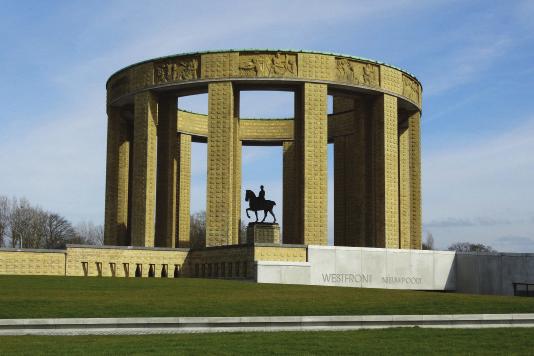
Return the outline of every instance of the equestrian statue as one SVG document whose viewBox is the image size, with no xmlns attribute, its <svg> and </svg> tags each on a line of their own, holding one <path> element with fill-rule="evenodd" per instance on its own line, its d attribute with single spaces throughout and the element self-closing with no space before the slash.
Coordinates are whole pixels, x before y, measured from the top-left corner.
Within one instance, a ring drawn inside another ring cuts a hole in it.
<svg viewBox="0 0 534 356">
<path fill-rule="evenodd" d="M 276 204 L 274 201 L 265 199 L 265 194 L 264 185 L 260 185 L 260 191 L 257 198 L 255 194 L 252 190 L 246 190 L 245 201 L 249 202 L 249 208 L 246 209 L 247 218 L 250 218 L 249 211 L 253 211 L 256 216 L 256 222 L 258 222 L 258 213 L 256 212 L 263 210 L 264 214 L 263 220 L 260 222 L 264 222 L 268 212 L 272 215 L 274 219 L 273 223 L 276 223 L 276 218 L 273 212 L 273 208 Z"/>
</svg>

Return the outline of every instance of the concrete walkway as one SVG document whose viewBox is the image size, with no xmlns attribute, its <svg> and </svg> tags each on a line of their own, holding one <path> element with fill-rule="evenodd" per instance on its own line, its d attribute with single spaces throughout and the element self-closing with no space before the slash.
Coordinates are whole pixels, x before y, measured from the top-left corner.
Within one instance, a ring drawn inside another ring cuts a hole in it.
<svg viewBox="0 0 534 356">
<path fill-rule="evenodd" d="M 49 319 L 0 319 L 0 335 L 126 335 L 151 334 L 199 333 L 214 332 L 264 332 L 287 331 L 317 331 L 350 330 L 380 328 L 413 327 L 436 328 L 459 328 L 534 327 L 534 314 L 469 314 L 457 315 L 380 315 L 358 316 L 285 316 L 263 317 L 175 317 L 147 318 L 93 318 Z"/>
</svg>

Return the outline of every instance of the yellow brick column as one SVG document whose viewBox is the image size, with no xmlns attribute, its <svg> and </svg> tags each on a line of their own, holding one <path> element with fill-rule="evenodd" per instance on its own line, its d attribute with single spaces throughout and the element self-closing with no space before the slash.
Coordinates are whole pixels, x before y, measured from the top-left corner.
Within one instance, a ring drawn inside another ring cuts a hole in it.
<svg viewBox="0 0 534 356">
<path fill-rule="evenodd" d="M 241 181 L 242 159 L 242 143 L 239 139 L 239 121 L 235 119 L 236 129 L 236 137 L 234 140 L 234 174 L 233 178 L 234 192 L 234 199 L 233 203 L 234 213 L 232 218 L 234 223 L 233 226 L 232 240 L 232 244 L 239 244 L 239 239 L 241 220 Z"/>
<path fill-rule="evenodd" d="M 408 117 L 410 143 L 409 146 L 410 178 L 410 193 L 411 197 L 410 201 L 411 217 L 410 231 L 411 249 L 421 249 L 422 229 L 421 187 L 421 132 L 420 113 L 416 112 Z"/>
<path fill-rule="evenodd" d="M 373 185 L 371 168 L 372 160 L 372 117 L 371 106 L 368 99 L 360 96 L 355 96 L 354 136 L 354 140 L 352 144 L 354 157 L 350 160 L 354 170 L 354 176 L 352 181 L 353 203 L 351 207 L 353 213 L 351 221 L 351 229 L 355 242 L 355 246 L 363 246 L 370 247 L 374 246 L 373 214 L 374 210 L 372 189 Z"/>
<path fill-rule="evenodd" d="M 236 232 L 239 227 L 239 217 L 237 213 L 237 188 L 241 184 L 235 180 L 240 176 L 240 158 L 235 156 L 241 151 L 237 148 L 239 144 L 237 117 L 234 111 L 235 105 L 234 90 L 231 82 L 221 82 L 217 83 L 210 83 L 208 89 L 208 165 L 207 188 L 207 209 L 206 216 L 207 223 L 206 246 L 216 246 L 232 244 L 237 239 Z"/>
<path fill-rule="evenodd" d="M 350 230 L 353 216 L 353 194 L 354 189 L 353 185 L 354 175 L 354 136 L 352 132 L 350 134 L 342 136 L 338 136 L 334 138 L 334 245 L 339 246 L 355 246 L 354 236 Z M 354 99 L 346 97 L 334 96 L 333 101 L 333 116 L 334 120 L 354 121 Z"/>
<path fill-rule="evenodd" d="M 156 145 L 157 139 L 156 135 L 157 121 L 157 101 L 153 94 L 149 92 L 145 92 L 135 95 L 134 104 L 134 122 L 132 196 L 132 246 L 139 246 L 154 247 L 155 220 L 154 220 L 156 177 Z"/>
<path fill-rule="evenodd" d="M 177 125 L 177 98 L 174 96 L 163 96 L 159 98 L 158 107 L 157 150 L 157 179 L 156 202 L 155 241 L 155 247 L 166 247 L 170 248 L 175 246 L 176 227 L 176 196 L 178 160 L 176 147 Z"/>
<path fill-rule="evenodd" d="M 239 244 L 239 239 L 241 223 L 241 187 L 242 153 L 242 143 L 240 139 L 240 123 L 239 118 L 240 98 L 239 91 L 233 93 L 233 136 L 232 140 L 233 150 L 233 192 L 234 196 L 233 203 L 233 214 L 232 219 L 233 227 L 231 244 Z"/>
<path fill-rule="evenodd" d="M 374 100 L 373 107 L 373 144 L 372 161 L 374 220 L 374 247 L 399 248 L 399 214 L 398 159 L 398 127 L 397 98 L 384 93 Z"/>
<path fill-rule="evenodd" d="M 131 138 L 131 124 L 121 117 L 120 108 L 112 107 L 108 107 L 108 116 L 107 149 L 106 172 L 105 222 L 104 241 L 104 245 L 129 245 L 128 226 L 128 207 L 129 159 L 131 146 L 130 142 Z"/>
<path fill-rule="evenodd" d="M 405 115 L 402 113 L 402 119 L 399 129 L 398 147 L 399 175 L 399 206 L 400 248 L 407 249 L 411 249 L 411 195 L 410 190 L 411 186 L 410 177 L 410 141 L 408 125 Z"/>
<path fill-rule="evenodd" d="M 179 134 L 177 141 L 178 173 L 176 195 L 177 208 L 176 231 L 178 231 L 178 237 L 174 246 L 178 248 L 187 248 L 191 247 L 190 236 L 190 202 L 191 196 L 190 192 L 191 180 L 191 136 L 186 134 Z"/>
<path fill-rule="evenodd" d="M 297 182 L 299 190 L 298 203 L 298 219 L 299 239 L 303 244 L 327 245 L 327 193 L 327 84 L 304 83 L 296 96 L 298 101 L 295 121 L 295 143 L 297 147 Z"/>
<path fill-rule="evenodd" d="M 296 211 L 297 195 L 296 174 L 295 149 L 295 145 L 293 141 L 285 141 L 283 144 L 283 233 L 282 235 L 284 244 L 295 244 L 299 243 L 297 229 L 297 216 Z"/>
</svg>

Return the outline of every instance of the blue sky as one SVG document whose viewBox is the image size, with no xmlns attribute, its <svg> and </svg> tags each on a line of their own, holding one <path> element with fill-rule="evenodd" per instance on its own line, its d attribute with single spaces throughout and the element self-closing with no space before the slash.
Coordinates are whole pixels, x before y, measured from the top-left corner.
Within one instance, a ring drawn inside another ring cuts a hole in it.
<svg viewBox="0 0 534 356">
<path fill-rule="evenodd" d="M 443 248 L 456 241 L 484 242 L 504 251 L 534 251 L 534 21 L 534 1 L 266 1 L 262 2 L 246 1 L 14 1 L 0 0 L 0 79 L 0 194 L 27 198 L 47 209 L 59 212 L 75 222 L 87 220 L 102 224 L 104 207 L 106 128 L 105 101 L 105 82 L 113 72 L 129 64 L 154 57 L 190 51 L 232 48 L 295 48 L 344 53 L 386 62 L 415 74 L 423 84 L 423 218 L 425 230 L 432 232 L 438 247 Z M 281 202 L 281 148 L 244 148 L 243 187 L 255 187 L 262 182 L 268 187 L 267 195 Z M 243 117 L 250 113 L 259 116 L 288 116 L 291 96 L 277 94 L 251 95 L 242 102 Z M 193 210 L 202 209 L 205 204 L 205 147 L 193 145 Z M 205 110 L 206 100 L 201 97 L 184 99 L 181 104 L 190 109 Z M 263 167 L 259 163 L 261 159 L 269 163 Z"/>
</svg>

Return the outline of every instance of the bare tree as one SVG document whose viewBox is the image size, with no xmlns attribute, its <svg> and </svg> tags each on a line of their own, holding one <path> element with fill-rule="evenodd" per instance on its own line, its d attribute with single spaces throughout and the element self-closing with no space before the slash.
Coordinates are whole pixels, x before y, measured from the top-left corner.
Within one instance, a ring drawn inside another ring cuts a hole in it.
<svg viewBox="0 0 534 356">
<path fill-rule="evenodd" d="M 83 221 L 77 224 L 75 228 L 75 237 L 69 242 L 72 243 L 91 245 L 103 245 L 104 241 L 104 229 L 102 225 L 96 225 L 92 222 Z"/>
<path fill-rule="evenodd" d="M 9 229 L 9 223 L 11 211 L 11 204 L 9 199 L 5 196 L 0 196 L 0 247 L 4 247 L 6 245 L 6 241 L 8 237 Z"/>
<path fill-rule="evenodd" d="M 434 240 L 433 236 L 431 232 L 427 232 L 426 238 L 425 242 L 422 243 L 422 249 L 425 250 L 433 250 L 435 249 L 434 244 Z"/>
<path fill-rule="evenodd" d="M 75 237 L 75 232 L 70 222 L 69 222 L 64 218 L 54 213 L 47 213 L 45 227 L 45 238 L 43 242 L 42 247 L 49 249 L 61 249 L 66 247 L 66 243 L 70 240 Z"/>
<path fill-rule="evenodd" d="M 206 234 L 206 211 L 200 211 L 191 215 L 190 222 L 190 235 L 191 247 L 195 248 L 199 248 L 205 246 Z"/>
<path fill-rule="evenodd" d="M 31 206 L 28 200 L 22 198 L 18 202 L 14 198 L 13 207 L 10 217 L 11 241 L 11 247 L 34 248 L 39 248 L 43 247 L 46 236 L 46 229 L 47 213 L 40 208 Z"/>
<path fill-rule="evenodd" d="M 466 252 L 487 252 L 491 253 L 498 252 L 490 246 L 489 245 L 479 244 L 474 244 L 467 242 L 458 242 L 450 245 L 448 248 L 449 251 Z"/>
</svg>

